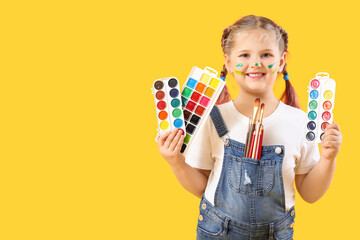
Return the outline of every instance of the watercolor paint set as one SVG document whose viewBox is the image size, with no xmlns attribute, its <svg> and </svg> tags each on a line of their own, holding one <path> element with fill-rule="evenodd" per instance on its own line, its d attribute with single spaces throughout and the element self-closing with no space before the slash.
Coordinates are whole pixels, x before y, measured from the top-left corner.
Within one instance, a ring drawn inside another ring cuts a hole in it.
<svg viewBox="0 0 360 240">
<path fill-rule="evenodd" d="M 217 100 L 221 92 L 225 85 L 225 81 L 218 77 L 217 78 L 218 72 L 211 68 L 206 66 L 204 70 L 194 66 L 189 74 L 181 91 L 181 95 L 185 125 L 186 134 L 184 140 L 181 151 L 185 157 L 191 148 L 191 144 L 196 140 L 198 133 L 203 126 Z"/>
<path fill-rule="evenodd" d="M 333 122 L 333 115 L 332 110 L 334 109 L 335 91 L 336 84 L 335 80 L 330 78 L 328 73 L 321 72 L 316 74 L 316 77 L 310 81 L 308 88 L 308 99 L 307 114 L 306 137 L 307 141 L 315 141 L 316 143 L 320 143 L 325 130 L 328 125 Z"/>
<path fill-rule="evenodd" d="M 153 84 L 152 92 L 155 98 L 155 103 L 158 125 L 158 134 L 159 136 L 168 130 L 172 131 L 173 129 L 177 128 L 182 129 L 185 133 L 185 125 L 181 103 L 180 88 L 178 79 L 174 77 L 169 77 L 155 80 Z"/>
</svg>

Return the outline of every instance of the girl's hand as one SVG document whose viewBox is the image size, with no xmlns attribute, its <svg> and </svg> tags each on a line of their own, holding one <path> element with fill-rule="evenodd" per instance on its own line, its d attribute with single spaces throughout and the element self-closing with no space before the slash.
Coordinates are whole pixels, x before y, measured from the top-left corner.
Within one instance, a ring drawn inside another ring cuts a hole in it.
<svg viewBox="0 0 360 240">
<path fill-rule="evenodd" d="M 180 153 L 181 147 L 183 143 L 184 137 L 183 131 L 178 129 L 176 129 L 171 132 L 169 131 L 160 136 L 157 141 L 160 153 L 167 162 L 169 163 L 171 167 L 178 167 L 184 164 L 185 162 L 185 157 Z"/>
<path fill-rule="evenodd" d="M 339 125 L 337 123 L 333 122 L 326 127 L 325 132 L 323 136 L 323 140 L 321 142 L 321 156 L 329 160 L 334 160 L 339 152 L 342 141 L 342 134 L 341 134 Z"/>
</svg>

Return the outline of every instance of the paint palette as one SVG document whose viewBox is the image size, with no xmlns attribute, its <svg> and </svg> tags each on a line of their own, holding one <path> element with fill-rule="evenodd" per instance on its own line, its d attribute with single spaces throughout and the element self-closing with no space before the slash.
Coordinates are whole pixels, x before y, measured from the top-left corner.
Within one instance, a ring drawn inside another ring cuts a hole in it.
<svg viewBox="0 0 360 240">
<path fill-rule="evenodd" d="M 168 130 L 172 131 L 175 127 L 181 129 L 185 132 L 185 125 L 181 103 L 180 91 L 179 82 L 177 78 L 173 77 L 168 77 L 170 78 L 166 78 L 155 80 L 152 90 L 155 98 L 155 102 L 158 124 L 158 135 L 161 135 Z"/>
<path fill-rule="evenodd" d="M 186 133 L 181 151 L 185 157 L 191 147 L 191 143 L 195 141 L 198 133 L 204 124 L 225 85 L 225 81 L 217 77 L 218 73 L 214 69 L 207 67 L 203 70 L 195 66 L 194 65 L 182 89 L 181 94 L 182 102 Z"/>
<path fill-rule="evenodd" d="M 331 123 L 333 119 L 333 115 L 332 111 L 334 107 L 335 94 L 335 90 L 336 84 L 334 80 L 329 78 L 329 73 L 318 73 L 315 78 L 311 80 L 308 89 L 309 96 L 308 99 L 307 115 L 306 138 L 309 141 L 314 141 L 320 143 L 325 130 L 327 126 Z"/>
</svg>

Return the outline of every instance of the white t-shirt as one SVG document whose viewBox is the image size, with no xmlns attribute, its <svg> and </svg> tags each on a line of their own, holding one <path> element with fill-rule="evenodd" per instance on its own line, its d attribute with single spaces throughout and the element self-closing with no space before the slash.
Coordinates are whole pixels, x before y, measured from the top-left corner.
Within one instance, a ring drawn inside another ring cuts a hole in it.
<svg viewBox="0 0 360 240">
<path fill-rule="evenodd" d="M 283 161 L 282 170 L 285 195 L 286 208 L 291 208 L 295 203 L 295 195 L 294 182 L 295 174 L 306 174 L 316 165 L 320 158 L 319 149 L 317 143 L 309 142 L 305 139 L 305 129 L 307 121 L 306 113 L 300 109 L 289 106 L 280 101 L 279 105 L 273 113 L 267 117 L 263 119 L 264 133 L 262 145 L 284 145 L 285 149 L 285 153 Z M 218 135 L 210 116 L 209 116 L 199 133 L 199 135 L 187 155 L 186 161 L 190 166 L 201 169 L 212 170 L 205 191 L 205 197 L 214 205 L 214 194 L 219 181 L 223 163 L 224 147 L 224 142 Z M 228 134 L 231 139 L 245 143 L 249 123 L 249 119 L 237 111 L 232 101 L 218 106 L 225 123 L 229 131 Z"/>
</svg>

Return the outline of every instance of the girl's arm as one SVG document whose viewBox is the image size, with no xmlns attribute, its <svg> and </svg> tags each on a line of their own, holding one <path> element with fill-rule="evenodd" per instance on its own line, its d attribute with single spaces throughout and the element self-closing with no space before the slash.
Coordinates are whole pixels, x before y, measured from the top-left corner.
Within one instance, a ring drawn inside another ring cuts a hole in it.
<svg viewBox="0 0 360 240">
<path fill-rule="evenodd" d="M 309 173 L 295 176 L 295 181 L 297 190 L 302 198 L 309 203 L 313 203 L 320 199 L 325 193 L 329 187 L 332 181 L 334 175 L 336 164 L 336 157 L 339 151 L 342 140 L 342 136 L 339 125 L 334 122 L 327 127 L 321 143 L 321 154 L 319 162 L 317 164 Z"/>
<path fill-rule="evenodd" d="M 200 198 L 201 198 L 204 192 L 207 185 L 208 178 L 211 170 L 205 170 L 194 168 L 189 165 L 185 162 L 185 158 L 180 152 L 181 147 L 184 139 L 184 135 L 182 135 L 182 131 L 177 129 L 171 132 L 168 132 L 159 137 L 158 142 L 159 149 L 160 153 L 169 164 L 173 171 L 176 177 L 182 186 L 191 193 Z"/>
</svg>

